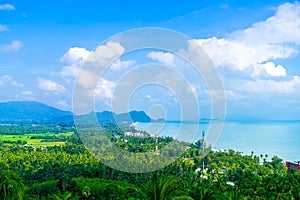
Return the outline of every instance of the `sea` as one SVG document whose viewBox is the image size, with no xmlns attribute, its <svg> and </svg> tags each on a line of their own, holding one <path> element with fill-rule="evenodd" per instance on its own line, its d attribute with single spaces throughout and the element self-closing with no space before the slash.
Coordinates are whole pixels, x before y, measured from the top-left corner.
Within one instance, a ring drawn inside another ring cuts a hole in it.
<svg viewBox="0 0 300 200">
<path fill-rule="evenodd" d="M 255 155 L 261 155 L 265 156 L 267 153 L 267 160 L 269 160 L 276 155 L 284 161 L 300 161 L 300 121 L 288 121 L 276 122 L 272 121 L 270 122 L 225 122 L 222 129 L 217 136 L 218 136 L 215 140 L 214 144 L 211 144 L 213 150 L 227 150 L 231 149 L 249 155 L 253 151 Z M 192 123 L 176 122 L 171 122 L 133 123 L 136 129 L 145 131 L 153 135 L 157 134 L 160 136 L 170 136 L 178 139 L 178 134 L 181 134 L 181 130 L 190 137 L 190 133 L 193 132 L 193 142 L 201 139 L 203 130 L 206 133 L 204 138 L 209 137 L 209 134 L 213 134 L 210 129 L 214 124 L 220 122 L 208 122 Z M 190 138 L 188 141 L 191 142 Z"/>
</svg>

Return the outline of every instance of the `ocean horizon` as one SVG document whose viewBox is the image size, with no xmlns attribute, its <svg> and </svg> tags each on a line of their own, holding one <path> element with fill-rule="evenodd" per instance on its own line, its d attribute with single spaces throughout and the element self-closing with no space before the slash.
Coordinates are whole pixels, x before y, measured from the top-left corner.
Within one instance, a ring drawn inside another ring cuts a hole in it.
<svg viewBox="0 0 300 200">
<path fill-rule="evenodd" d="M 270 160 L 273 156 L 277 156 L 286 161 L 300 161 L 300 124 L 298 120 L 289 121 L 287 120 L 271 120 L 258 122 L 252 121 L 242 122 L 226 121 L 215 144 L 212 145 L 212 149 L 217 150 L 228 150 L 230 149 L 241 152 L 244 154 L 250 155 L 252 150 L 256 156 L 264 155 L 262 156 L 268 155 L 267 160 Z M 153 135 L 158 134 L 160 136 L 169 136 L 175 138 L 177 138 L 178 131 L 180 127 L 187 134 L 194 133 L 193 143 L 194 142 L 200 139 L 202 131 L 208 132 L 210 126 L 217 122 L 206 120 L 207 121 L 193 122 L 189 122 L 171 121 L 161 122 L 143 123 L 139 122 L 134 124 L 136 129 L 145 131 Z"/>
</svg>

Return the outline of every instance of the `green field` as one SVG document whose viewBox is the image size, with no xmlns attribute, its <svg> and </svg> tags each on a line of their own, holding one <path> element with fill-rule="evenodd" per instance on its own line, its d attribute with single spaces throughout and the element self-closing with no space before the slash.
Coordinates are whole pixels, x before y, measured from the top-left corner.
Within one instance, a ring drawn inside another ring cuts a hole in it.
<svg viewBox="0 0 300 200">
<path fill-rule="evenodd" d="M 66 136 L 70 136 L 74 133 L 73 132 L 69 132 L 67 133 L 51 134 L 47 133 L 43 134 L 33 134 L 15 135 L 0 135 L 0 140 L 3 141 L 10 141 L 15 142 L 19 140 L 24 141 L 26 141 L 28 145 L 41 146 L 47 146 L 62 145 L 66 143 L 64 142 L 42 142 L 43 139 L 31 139 L 32 136 L 59 136 L 63 135 Z"/>
</svg>

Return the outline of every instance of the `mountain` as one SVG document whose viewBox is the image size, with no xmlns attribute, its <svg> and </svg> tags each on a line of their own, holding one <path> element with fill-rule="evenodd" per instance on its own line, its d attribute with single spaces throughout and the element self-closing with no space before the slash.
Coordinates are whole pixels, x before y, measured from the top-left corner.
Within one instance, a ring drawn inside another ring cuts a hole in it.
<svg viewBox="0 0 300 200">
<path fill-rule="evenodd" d="M 45 121 L 52 120 L 55 118 L 59 118 L 67 116 L 71 116 L 72 114 L 71 112 L 67 111 L 60 110 L 55 108 L 38 102 L 30 101 L 12 101 L 10 102 L 0 103 L 0 120 L 3 121 Z"/>
<path fill-rule="evenodd" d="M 115 114 L 113 112 L 109 111 L 102 111 L 104 112 L 100 112 L 96 113 L 96 114 L 98 121 L 105 122 L 115 122 Z"/>
<path fill-rule="evenodd" d="M 0 103 L 0 121 L 25 121 L 29 122 L 33 121 L 38 122 L 73 122 L 73 114 L 69 111 L 64 111 L 47 105 L 42 103 L 31 101 L 12 101 L 10 102 Z M 120 122 L 151 122 L 151 118 L 143 111 L 131 111 L 128 113 L 116 114 L 110 111 L 105 111 L 96 113 L 97 119 L 101 122 L 115 122 L 116 120 Z M 83 115 L 81 119 L 86 119 Z"/>
<path fill-rule="evenodd" d="M 152 121 L 150 117 L 143 111 L 131 111 L 128 113 L 124 113 L 116 115 L 116 119 L 117 121 L 133 123 L 134 122 L 150 122 Z"/>
<path fill-rule="evenodd" d="M 116 122 L 114 121 L 123 122 L 131 123 L 136 122 L 150 122 L 153 120 L 143 111 L 131 111 L 128 113 L 115 114 L 115 113 L 108 111 L 102 111 L 104 112 L 100 112 L 96 113 L 96 114 L 98 121 L 105 122 Z"/>
</svg>

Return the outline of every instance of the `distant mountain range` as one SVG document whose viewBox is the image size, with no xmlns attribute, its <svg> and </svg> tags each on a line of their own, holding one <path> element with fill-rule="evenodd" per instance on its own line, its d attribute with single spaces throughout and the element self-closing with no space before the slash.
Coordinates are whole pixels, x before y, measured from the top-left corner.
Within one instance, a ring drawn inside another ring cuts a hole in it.
<svg viewBox="0 0 300 200">
<path fill-rule="evenodd" d="M 73 113 L 69 111 L 64 111 L 47 105 L 39 102 L 29 101 L 9 101 L 11 102 L 0 103 L 0 121 L 4 122 L 5 121 L 11 121 L 15 122 L 19 121 L 26 122 L 73 122 Z M 152 120 L 145 112 L 141 111 L 131 111 L 128 113 L 116 114 L 110 111 L 105 111 L 101 112 L 97 112 L 96 115 L 99 121 L 104 122 L 114 122 L 117 120 L 123 122 L 151 122 Z"/>
</svg>

